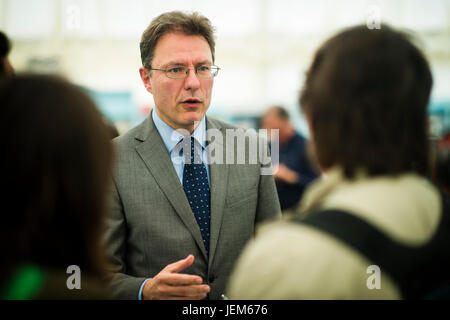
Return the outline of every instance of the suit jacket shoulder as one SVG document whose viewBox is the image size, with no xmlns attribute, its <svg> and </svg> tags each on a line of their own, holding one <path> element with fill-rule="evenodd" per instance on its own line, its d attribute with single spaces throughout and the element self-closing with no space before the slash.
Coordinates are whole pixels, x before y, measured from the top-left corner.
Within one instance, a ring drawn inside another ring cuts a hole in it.
<svg viewBox="0 0 450 320">
<path fill-rule="evenodd" d="M 131 147 L 133 148 L 135 146 L 140 142 L 144 141 L 148 136 L 151 131 L 154 127 L 151 117 L 148 116 L 145 120 L 135 127 L 126 132 L 126 133 L 115 138 L 112 141 L 116 148 Z"/>
</svg>

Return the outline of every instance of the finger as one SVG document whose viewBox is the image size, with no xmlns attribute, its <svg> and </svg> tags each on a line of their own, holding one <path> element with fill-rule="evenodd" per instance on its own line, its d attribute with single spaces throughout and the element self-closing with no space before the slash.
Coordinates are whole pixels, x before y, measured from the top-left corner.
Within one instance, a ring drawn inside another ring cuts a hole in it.
<svg viewBox="0 0 450 320">
<path fill-rule="evenodd" d="M 206 298 L 206 294 L 204 294 L 202 295 L 190 297 L 165 297 L 161 300 L 201 300 L 205 298 Z"/>
<path fill-rule="evenodd" d="M 194 261 L 194 256 L 190 254 L 187 258 L 183 259 L 168 265 L 164 268 L 164 270 L 172 273 L 177 273 L 182 270 L 190 266 Z"/>
<path fill-rule="evenodd" d="M 197 285 L 202 284 L 202 280 L 201 276 L 176 273 L 163 273 L 165 274 L 160 274 L 159 278 L 160 282 L 170 285 L 174 286 L 189 285 Z"/>
<path fill-rule="evenodd" d="M 191 297 L 189 298 L 205 295 L 209 293 L 210 289 L 208 285 L 198 285 L 182 286 L 178 286 L 160 285 L 158 288 L 158 292 L 161 297 Z"/>
</svg>

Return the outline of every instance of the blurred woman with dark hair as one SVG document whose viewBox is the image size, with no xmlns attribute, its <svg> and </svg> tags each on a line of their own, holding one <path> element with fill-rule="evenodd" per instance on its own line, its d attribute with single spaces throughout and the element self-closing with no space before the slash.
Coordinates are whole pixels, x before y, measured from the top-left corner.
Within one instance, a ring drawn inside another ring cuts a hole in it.
<svg viewBox="0 0 450 320">
<path fill-rule="evenodd" d="M 231 298 L 246 299 L 389 299 L 450 297 L 450 285 L 447 274 L 450 267 L 450 221 L 448 200 L 426 178 L 430 171 L 430 153 L 427 110 L 432 84 L 432 74 L 427 60 L 408 35 L 384 25 L 380 30 L 370 30 L 364 25 L 344 30 L 324 43 L 317 51 L 307 74 L 299 101 L 309 124 L 314 155 L 325 176 L 307 190 L 296 216 L 291 219 L 261 228 L 255 241 L 246 249 L 237 266 L 229 289 Z"/>
<path fill-rule="evenodd" d="M 0 267 L 0 297 L 4 299 L 38 299 L 105 298 L 101 280 L 105 269 L 100 242 L 102 222 L 105 206 L 112 153 L 108 131 L 99 112 L 91 99 L 80 89 L 59 78 L 47 76 L 29 76 L 12 77 L 0 86 L 0 117 L 3 131 L 2 135 L 0 165 L 2 169 L 0 244 L 2 259 Z M 81 290 L 69 290 L 67 268 L 74 265 L 79 267 Z"/>
</svg>

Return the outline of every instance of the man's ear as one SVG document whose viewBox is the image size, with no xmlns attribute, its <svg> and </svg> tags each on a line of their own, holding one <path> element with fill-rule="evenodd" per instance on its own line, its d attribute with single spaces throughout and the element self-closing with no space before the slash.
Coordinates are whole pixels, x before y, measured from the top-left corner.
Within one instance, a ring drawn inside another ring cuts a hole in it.
<svg viewBox="0 0 450 320">
<path fill-rule="evenodd" d="M 152 93 L 152 89 L 151 84 L 150 77 L 149 73 L 147 69 L 143 67 L 142 67 L 138 69 L 140 70 L 139 71 L 141 79 L 145 87 L 148 92 Z"/>
</svg>

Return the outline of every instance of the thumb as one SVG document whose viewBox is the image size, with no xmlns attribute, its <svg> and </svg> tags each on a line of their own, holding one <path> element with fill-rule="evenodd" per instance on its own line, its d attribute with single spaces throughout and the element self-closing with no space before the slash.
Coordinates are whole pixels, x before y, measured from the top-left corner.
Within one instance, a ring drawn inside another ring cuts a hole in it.
<svg viewBox="0 0 450 320">
<path fill-rule="evenodd" d="M 177 273 L 190 266 L 194 261 L 194 256 L 191 254 L 186 258 L 173 263 L 166 266 L 165 270 L 172 273 Z"/>
</svg>

